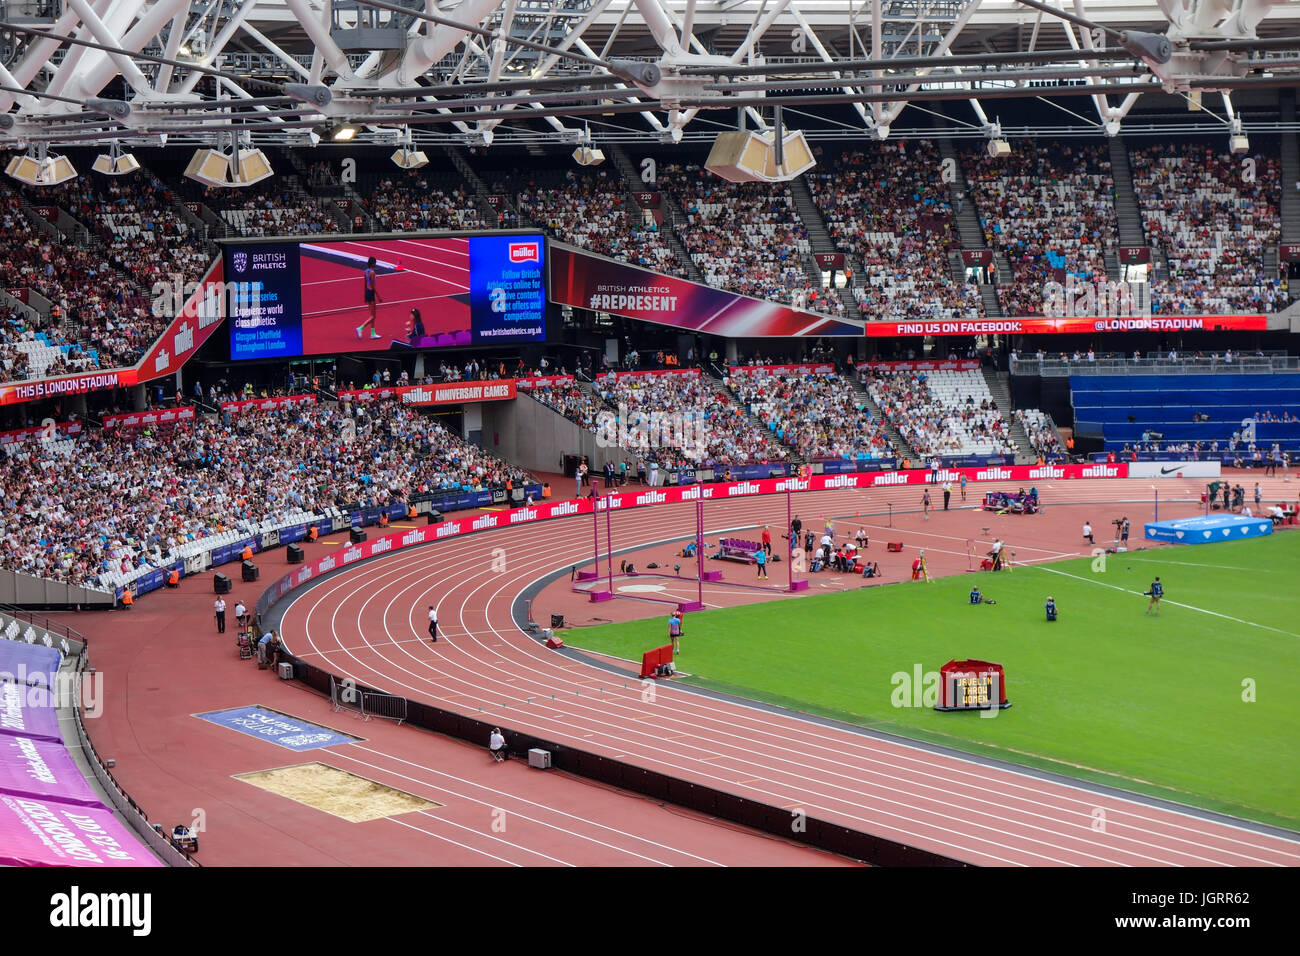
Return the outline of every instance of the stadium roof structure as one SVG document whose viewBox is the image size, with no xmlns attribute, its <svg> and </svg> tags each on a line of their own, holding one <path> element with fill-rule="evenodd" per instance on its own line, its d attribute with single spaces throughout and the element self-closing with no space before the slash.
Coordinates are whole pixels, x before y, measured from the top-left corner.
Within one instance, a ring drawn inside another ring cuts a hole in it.
<svg viewBox="0 0 1300 956">
<path fill-rule="evenodd" d="M 1240 131 L 1242 105 L 1263 92 L 1300 85 L 1300 3 L 1275 0 L 574 0 L 0 0 L 0 148 L 37 150 L 78 145 L 156 146 L 168 143 L 315 145 L 342 128 L 356 133 L 353 142 L 586 143 L 594 140 L 675 142 L 710 139 L 721 129 L 770 129 L 780 118 L 809 125 L 809 137 L 882 139 L 908 134 L 899 117 L 957 136 L 1036 135 L 1032 126 L 1002 129 L 992 104 L 1010 98 L 1038 98 L 1053 104 L 1078 128 L 1114 136 L 1144 95 L 1186 114 L 1193 129 Z M 1273 110 L 1272 127 L 1295 128 Z"/>
</svg>

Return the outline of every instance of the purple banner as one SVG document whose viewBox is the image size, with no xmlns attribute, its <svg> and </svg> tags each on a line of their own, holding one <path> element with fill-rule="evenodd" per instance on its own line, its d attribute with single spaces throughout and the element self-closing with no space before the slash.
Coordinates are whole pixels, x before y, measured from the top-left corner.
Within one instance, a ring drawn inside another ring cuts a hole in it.
<svg viewBox="0 0 1300 956">
<path fill-rule="evenodd" d="M 30 645 L 19 641 L 0 640 L 0 681 L 13 681 L 20 684 L 38 686 L 53 689 L 53 676 L 58 670 L 62 659 L 61 652 L 55 648 L 47 648 L 40 644 Z"/>
<path fill-rule="evenodd" d="M 82 806 L 55 800 L 24 797 L 0 793 L 0 864 L 22 866 L 140 867 L 162 865 L 107 808 Z"/>
<path fill-rule="evenodd" d="M 9 682 L 0 683 L 0 732 L 35 737 L 61 742 L 62 738 L 58 724 L 58 717 L 47 690 L 36 690 Z"/>
<path fill-rule="evenodd" d="M 0 734 L 0 791 L 13 796 L 60 800 L 65 802 L 98 807 L 100 803 L 63 744 L 20 735 Z"/>
<path fill-rule="evenodd" d="M 583 250 L 551 242 L 550 297 L 557 304 L 605 312 L 687 330 L 734 337 L 860 336 L 864 334 L 862 324 L 734 293 L 601 257 Z"/>
</svg>

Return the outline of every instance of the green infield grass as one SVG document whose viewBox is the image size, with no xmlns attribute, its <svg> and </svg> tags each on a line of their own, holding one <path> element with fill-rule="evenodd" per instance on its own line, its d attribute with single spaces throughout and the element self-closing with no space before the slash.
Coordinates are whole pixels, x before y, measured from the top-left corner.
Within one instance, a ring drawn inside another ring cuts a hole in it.
<svg viewBox="0 0 1300 956">
<path fill-rule="evenodd" d="M 1280 533 L 1261 540 L 1157 549 L 1089 559 L 1016 567 L 1010 572 L 966 574 L 926 584 L 913 582 L 687 614 L 677 665 L 687 683 L 1293 829 L 1300 825 L 1300 534 Z M 978 658 L 1004 665 L 1010 707 L 992 715 L 975 711 L 944 713 L 933 710 L 939 668 L 950 659 Z M 568 634 L 569 644 L 639 661 L 643 651 L 666 643 L 666 615 L 642 622 L 583 628 Z M 1148 586 L 1158 574 L 1166 589 L 1159 615 L 1146 615 Z M 996 605 L 971 606 L 967 595 L 975 582 Z M 1059 608 L 1059 621 L 1047 623 L 1042 604 L 1052 594 Z"/>
</svg>

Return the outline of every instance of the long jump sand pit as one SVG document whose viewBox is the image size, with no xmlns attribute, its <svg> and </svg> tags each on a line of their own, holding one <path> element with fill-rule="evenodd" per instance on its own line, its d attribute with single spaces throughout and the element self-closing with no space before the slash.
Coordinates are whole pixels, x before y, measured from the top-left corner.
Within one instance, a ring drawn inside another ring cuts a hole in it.
<svg viewBox="0 0 1300 956">
<path fill-rule="evenodd" d="M 434 809 L 442 805 L 315 761 L 299 765 L 237 775 L 236 778 L 257 787 L 355 823 L 365 822 L 421 810 Z"/>
</svg>

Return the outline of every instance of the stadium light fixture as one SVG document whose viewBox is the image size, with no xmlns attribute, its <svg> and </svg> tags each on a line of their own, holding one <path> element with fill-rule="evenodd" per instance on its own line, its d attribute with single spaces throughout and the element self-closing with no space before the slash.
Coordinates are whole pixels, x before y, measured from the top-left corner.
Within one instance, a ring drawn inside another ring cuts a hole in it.
<svg viewBox="0 0 1300 956">
<path fill-rule="evenodd" d="M 1229 144 L 1230 152 L 1235 155 L 1243 155 L 1249 153 L 1250 149 L 1249 140 L 1244 131 L 1244 127 L 1240 118 L 1233 118 L 1231 125 L 1231 130 L 1229 138 Z"/>
<path fill-rule="evenodd" d="M 72 164 L 66 157 L 46 154 L 46 144 L 41 144 L 23 155 L 13 156 L 6 168 L 6 173 L 13 178 L 27 185 L 39 187 L 56 185 L 76 178 L 78 174 Z"/>
<path fill-rule="evenodd" d="M 185 171 L 185 176 L 205 185 L 213 187 L 239 187 L 253 184 L 273 175 L 273 169 L 263 151 L 251 147 L 251 143 L 242 143 L 237 146 L 232 143 L 228 151 L 222 148 L 202 148 L 196 151 Z"/>
<path fill-rule="evenodd" d="M 117 176 L 128 174 L 140 169 L 140 163 L 130 152 L 123 153 L 119 144 L 115 142 L 110 144 L 109 153 L 99 154 L 91 167 L 96 171 L 103 174 Z"/>
<path fill-rule="evenodd" d="M 573 159 L 580 165 L 585 166 L 597 166 L 603 163 L 606 158 L 602 150 L 584 145 L 576 148 L 572 155 Z"/>
<path fill-rule="evenodd" d="M 409 125 L 403 129 L 399 147 L 390 158 L 398 167 L 407 170 L 416 169 L 428 164 L 428 156 L 422 151 L 413 149 Z"/>
<path fill-rule="evenodd" d="M 344 123 L 330 128 L 329 135 L 332 142 L 348 142 L 354 139 L 358 131 L 357 127 L 348 123 Z"/>
<path fill-rule="evenodd" d="M 989 139 L 986 147 L 988 155 L 992 158 L 998 159 L 1010 155 L 1011 147 L 1009 143 L 1002 135 L 1000 123 L 994 122 L 985 127 Z"/>
</svg>

